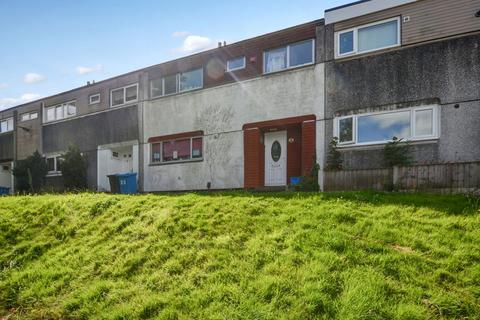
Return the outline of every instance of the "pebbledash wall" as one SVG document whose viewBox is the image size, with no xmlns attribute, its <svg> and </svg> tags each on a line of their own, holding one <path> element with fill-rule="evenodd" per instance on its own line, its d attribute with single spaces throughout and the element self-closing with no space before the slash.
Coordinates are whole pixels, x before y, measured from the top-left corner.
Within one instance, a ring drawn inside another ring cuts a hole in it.
<svg viewBox="0 0 480 320">
<path fill-rule="evenodd" d="M 325 145 L 339 132 L 334 129 L 338 118 L 390 111 L 399 111 L 425 106 L 436 106 L 438 113 L 437 124 L 438 134 L 435 138 L 412 142 L 413 157 L 415 164 L 430 164 L 480 161 L 480 147 L 478 143 L 480 136 L 480 16 L 480 0 L 447 1 L 429 0 L 390 0 L 395 6 L 375 10 L 375 6 L 381 8 L 385 1 L 371 0 L 326 12 L 326 61 L 325 65 L 326 87 L 326 120 Z M 400 43 L 393 47 L 366 53 L 338 56 L 338 33 L 384 21 L 398 18 Z M 383 144 L 347 144 L 341 146 L 345 169 L 374 169 L 384 167 L 383 156 Z M 359 16 L 354 13 L 364 12 Z"/>
<path fill-rule="evenodd" d="M 281 119 L 309 115 L 314 115 L 316 119 L 324 119 L 324 99 L 323 92 L 324 74 L 324 65 L 320 63 L 310 66 L 263 76 L 249 80 L 177 96 L 167 97 L 145 103 L 143 115 L 144 139 L 144 191 L 186 190 L 207 189 L 207 183 L 213 189 L 244 188 L 244 135 L 243 126 L 248 123 Z M 204 156 L 202 161 L 167 164 L 154 164 L 150 162 L 151 146 L 147 140 L 152 137 L 198 130 L 204 133 Z M 322 135 L 324 130 L 322 121 L 317 121 L 316 126 L 317 137 L 316 150 L 317 155 L 324 155 Z"/>
</svg>

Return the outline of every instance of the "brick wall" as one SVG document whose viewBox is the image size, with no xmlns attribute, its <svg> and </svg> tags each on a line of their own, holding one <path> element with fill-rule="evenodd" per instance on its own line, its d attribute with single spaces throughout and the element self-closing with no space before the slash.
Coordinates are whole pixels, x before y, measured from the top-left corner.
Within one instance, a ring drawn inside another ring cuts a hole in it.
<svg viewBox="0 0 480 320">
<path fill-rule="evenodd" d="M 312 168 L 316 157 L 316 121 L 308 121 L 302 123 L 302 155 L 302 175 L 306 176 L 310 174 Z"/>
<path fill-rule="evenodd" d="M 252 189 L 260 187 L 264 185 L 264 147 L 261 143 L 261 139 L 262 133 L 258 128 L 244 130 L 244 189 Z"/>
</svg>

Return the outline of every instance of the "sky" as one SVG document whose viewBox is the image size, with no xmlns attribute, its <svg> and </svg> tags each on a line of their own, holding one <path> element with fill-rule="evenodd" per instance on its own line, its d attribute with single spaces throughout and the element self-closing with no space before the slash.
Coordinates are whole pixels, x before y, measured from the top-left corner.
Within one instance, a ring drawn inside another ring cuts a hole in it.
<svg viewBox="0 0 480 320">
<path fill-rule="evenodd" d="M 264 0 L 245 0 L 240 3 L 232 1 L 190 0 L 177 1 L 149 0 L 126 1 L 122 0 L 0 0 L 0 110 L 85 85 L 87 81 L 99 81 L 135 70 L 215 47 L 218 41 L 231 43 L 314 20 L 323 18 L 325 9 L 349 3 L 354 0 Z"/>
</svg>

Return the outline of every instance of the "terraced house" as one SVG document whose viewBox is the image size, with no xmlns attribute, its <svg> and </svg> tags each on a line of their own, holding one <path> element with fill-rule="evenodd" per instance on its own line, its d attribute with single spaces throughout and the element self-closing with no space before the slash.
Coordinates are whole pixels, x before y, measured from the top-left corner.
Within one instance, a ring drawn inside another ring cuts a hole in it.
<svg viewBox="0 0 480 320">
<path fill-rule="evenodd" d="M 15 161 L 23 159 L 37 150 L 45 156 L 49 167 L 48 182 L 61 189 L 62 181 L 59 163 L 69 144 L 76 144 L 89 160 L 89 186 L 94 190 L 109 191 L 107 174 L 133 171 L 138 173 L 138 182 L 141 192 L 240 188 L 257 189 L 287 186 L 292 178 L 308 175 L 315 163 L 325 168 L 328 143 L 337 136 L 345 170 L 371 170 L 368 188 L 377 186 L 376 169 L 383 169 L 382 149 L 393 136 L 411 141 L 415 164 L 476 163 L 480 162 L 480 50 L 480 0 L 367 0 L 327 10 L 323 19 L 228 45 L 222 44 L 217 48 L 187 57 L 153 66 L 16 107 L 1 112 L 0 157 L 0 185 L 13 186 L 11 168 Z M 326 191 L 334 182 L 320 169 L 319 184 Z M 480 172 L 470 173 L 478 181 Z"/>
</svg>

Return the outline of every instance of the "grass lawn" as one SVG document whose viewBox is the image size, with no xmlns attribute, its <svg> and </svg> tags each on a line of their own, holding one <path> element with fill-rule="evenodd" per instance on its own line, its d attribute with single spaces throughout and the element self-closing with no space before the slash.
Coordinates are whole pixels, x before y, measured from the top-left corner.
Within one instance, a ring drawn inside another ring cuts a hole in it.
<svg viewBox="0 0 480 320">
<path fill-rule="evenodd" d="M 19 319 L 343 319 L 480 319 L 480 200 L 468 197 L 412 194 L 384 194 L 371 192 L 326 194 L 255 194 L 239 193 L 122 196 L 98 194 L 28 196 L 0 198 L 0 318 Z"/>
</svg>

